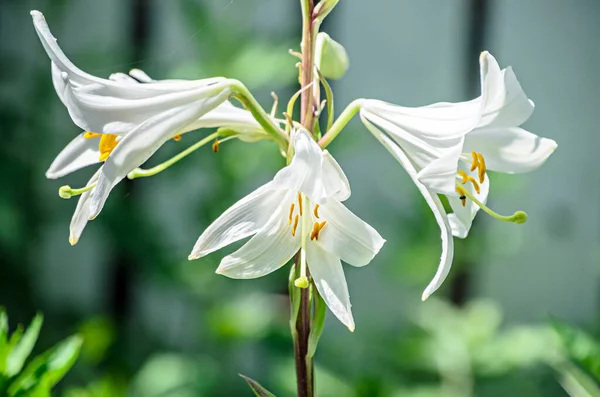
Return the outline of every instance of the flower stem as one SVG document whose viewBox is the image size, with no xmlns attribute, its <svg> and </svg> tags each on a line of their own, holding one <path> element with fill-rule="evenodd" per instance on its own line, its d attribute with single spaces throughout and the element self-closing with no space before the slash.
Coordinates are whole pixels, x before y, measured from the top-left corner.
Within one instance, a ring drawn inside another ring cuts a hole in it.
<svg viewBox="0 0 600 397">
<path fill-rule="evenodd" d="M 298 397 L 314 397 L 314 363 L 312 357 L 308 356 L 311 327 L 312 306 L 311 301 L 310 288 L 300 288 L 300 293 L 295 295 L 299 301 L 299 309 L 293 334 L 294 338 L 294 346 Z M 314 124 L 314 91 L 306 88 L 315 83 L 314 68 L 315 42 L 319 24 L 314 18 L 314 0 L 301 0 L 303 23 L 303 28 L 301 48 L 302 52 L 301 75 L 301 123 L 310 133 L 314 134 L 313 128 Z M 310 272 L 306 269 L 305 277 L 310 281 Z M 301 252 L 296 256 L 296 263 L 299 264 Z"/>
<path fill-rule="evenodd" d="M 274 123 L 267 113 L 256 100 L 248 89 L 239 80 L 229 79 L 229 85 L 235 93 L 234 97 L 240 101 L 251 113 L 256 120 L 263 128 L 284 151 L 287 147 L 288 139 L 284 132 Z"/>
<path fill-rule="evenodd" d="M 362 106 L 362 99 L 356 99 L 347 106 L 324 136 L 319 140 L 319 145 L 323 148 L 329 145 L 346 126 L 349 122 L 360 110 Z"/>
<path fill-rule="evenodd" d="M 133 170 L 127 175 L 128 179 L 134 179 L 143 177 L 147 177 L 155 175 L 163 171 L 201 147 L 210 142 L 216 139 L 220 136 L 220 132 L 216 132 L 210 135 L 209 135 L 195 144 L 189 147 L 175 156 L 168 160 L 152 168 L 148 169 L 142 169 L 138 168 Z"/>
</svg>

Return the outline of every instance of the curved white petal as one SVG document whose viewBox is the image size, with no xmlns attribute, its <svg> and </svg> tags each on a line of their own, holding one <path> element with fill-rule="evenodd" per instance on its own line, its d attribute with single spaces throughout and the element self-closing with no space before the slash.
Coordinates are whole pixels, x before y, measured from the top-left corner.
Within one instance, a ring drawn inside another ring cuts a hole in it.
<svg viewBox="0 0 600 397">
<path fill-rule="evenodd" d="M 277 190 L 273 190 L 270 181 L 243 198 L 233 205 L 214 221 L 202 234 L 197 241 L 189 257 L 190 260 L 200 258 L 230 244 L 250 236 L 258 232 L 267 222 L 276 210 L 278 205 L 281 205 L 285 195 L 285 191 Z"/>
<path fill-rule="evenodd" d="M 433 279 L 423 292 L 422 299 L 425 300 L 434 292 L 438 289 L 446 278 L 451 268 L 453 256 L 453 239 L 448 219 L 442 204 L 438 196 L 427 189 L 418 179 L 417 173 L 413 165 L 399 146 L 363 117 L 361 117 L 363 122 L 368 129 L 404 168 L 407 172 L 417 187 L 432 211 L 441 231 L 442 249 L 440 263 Z"/>
<path fill-rule="evenodd" d="M 348 289 L 342 265 L 339 258 L 327 252 L 316 245 L 312 244 L 308 244 L 306 253 L 307 255 L 307 263 L 314 282 L 321 296 L 331 311 L 350 331 L 354 331 L 355 325 L 351 310 L 351 306 Z"/>
<path fill-rule="evenodd" d="M 500 172 L 511 173 L 522 173 L 534 170 L 541 166 L 554 151 L 557 147 L 556 141 L 550 139 L 539 137 L 519 127 L 511 128 L 487 128 L 474 131 L 465 138 L 464 152 L 478 151 L 482 154 L 486 163 L 487 169 Z"/>
<path fill-rule="evenodd" d="M 296 233 L 293 237 L 291 232 L 292 226 L 288 225 L 288 207 L 282 204 L 278 207 L 264 227 L 236 252 L 223 258 L 216 272 L 231 278 L 239 278 L 243 279 L 256 278 L 269 274 L 287 263 L 300 248 L 300 233 Z M 291 200 L 293 196 L 290 191 L 287 198 L 282 201 L 286 203 Z"/>
<path fill-rule="evenodd" d="M 295 153 L 290 164 L 278 172 L 273 179 L 274 186 L 284 189 L 288 189 L 295 192 L 301 192 L 308 196 L 311 201 L 315 203 L 322 204 L 327 198 L 323 184 L 322 171 L 323 154 L 322 150 L 304 129 L 296 130 L 293 143 Z"/>
<path fill-rule="evenodd" d="M 79 199 L 70 224 L 70 234 L 69 241 L 71 245 L 75 245 L 78 241 L 84 229 L 88 222 L 90 210 L 90 199 L 93 192 L 93 188 L 92 190 L 84 192 Z M 96 182 L 100 173 L 100 168 L 87 183 L 86 187 L 91 185 Z"/>
<path fill-rule="evenodd" d="M 418 180 L 422 183 L 429 189 L 435 192 L 443 194 L 452 194 L 455 190 L 455 179 L 458 168 L 458 164 L 460 156 L 463 151 L 463 147 L 464 137 L 460 137 L 455 140 L 449 148 L 445 151 L 446 153 L 430 163 L 418 172 Z"/>
<path fill-rule="evenodd" d="M 114 80 L 99 78 L 86 73 L 74 66 L 61 50 L 51 33 L 43 15 L 37 11 L 31 12 L 36 31 L 52 62 L 53 83 L 58 94 L 76 125 L 87 131 L 103 133 L 123 134 L 154 115 L 198 100 L 216 94 L 226 87 L 223 78 L 208 79 L 192 81 L 160 81 L 149 84 L 137 84 L 118 78 Z"/>
<path fill-rule="evenodd" d="M 214 128 L 225 127 L 235 129 L 242 127 L 243 128 L 256 128 L 260 126 L 249 111 L 236 107 L 230 101 L 225 101 L 220 105 L 195 121 L 186 128 L 186 130 L 193 130 L 203 128 Z"/>
<path fill-rule="evenodd" d="M 340 166 L 327 150 L 323 150 L 323 182 L 326 196 L 339 201 L 344 201 L 350 197 L 351 193 L 350 186 L 347 178 Z"/>
<path fill-rule="evenodd" d="M 188 105 L 163 112 L 141 124 L 123 138 L 115 148 L 103 166 L 91 202 L 90 219 L 95 218 L 101 210 L 111 189 L 131 171 L 141 165 L 163 144 L 174 136 L 183 128 L 202 115 L 214 108 L 228 97 L 229 89 L 216 96 L 205 98 Z"/>
<path fill-rule="evenodd" d="M 364 266 L 368 264 L 379 251 L 385 242 L 376 230 L 361 219 L 336 200 L 328 200 L 326 204 L 320 206 L 319 211 L 320 218 L 315 221 L 325 221 L 327 222 L 319 234 L 319 239 L 312 241 L 330 253 L 342 259 L 343 261 L 355 266 Z"/>
<path fill-rule="evenodd" d="M 471 200 L 467 198 L 465 207 L 462 206 L 462 202 L 459 198 L 457 192 L 452 195 L 447 196 L 449 203 L 453 209 L 453 213 L 447 215 L 453 236 L 460 238 L 466 238 L 470 230 L 473 221 L 480 207 Z M 471 172 L 468 167 L 461 163 L 460 168 L 477 181 L 481 193 L 477 193 L 472 183 L 467 182 L 463 187 L 485 205 L 489 194 L 489 178 L 487 174 L 483 183 L 479 183 L 478 172 L 476 171 Z"/>
<path fill-rule="evenodd" d="M 99 138 L 92 138 L 88 139 L 84 138 L 84 132 L 75 138 L 59 153 L 50 166 L 46 173 L 46 177 L 50 179 L 55 179 L 66 175 L 70 173 L 90 165 L 98 163 L 100 154 L 98 148 L 98 144 Z"/>
<path fill-rule="evenodd" d="M 493 56 L 486 51 L 481 54 L 480 61 L 482 80 L 483 112 L 477 128 L 490 127 L 513 127 L 518 126 L 525 122 L 532 115 L 534 108 L 534 104 L 527 96 L 520 85 L 514 72 L 510 67 L 502 70 Z"/>
</svg>

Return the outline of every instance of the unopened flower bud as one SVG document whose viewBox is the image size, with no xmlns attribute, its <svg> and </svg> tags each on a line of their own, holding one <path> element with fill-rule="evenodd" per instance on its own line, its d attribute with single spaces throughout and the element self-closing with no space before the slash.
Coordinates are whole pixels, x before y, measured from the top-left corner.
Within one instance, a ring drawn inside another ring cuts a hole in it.
<svg viewBox="0 0 600 397">
<path fill-rule="evenodd" d="M 302 289 L 308 288 L 309 284 L 308 280 L 306 276 L 300 276 L 299 278 L 294 281 L 294 285 L 298 288 L 304 288 Z"/>
<path fill-rule="evenodd" d="M 317 35 L 316 44 L 315 62 L 319 70 L 324 77 L 332 79 L 338 79 L 342 77 L 349 67 L 349 59 L 345 48 L 340 44 L 334 40 L 326 33 L 321 32 Z"/>
</svg>

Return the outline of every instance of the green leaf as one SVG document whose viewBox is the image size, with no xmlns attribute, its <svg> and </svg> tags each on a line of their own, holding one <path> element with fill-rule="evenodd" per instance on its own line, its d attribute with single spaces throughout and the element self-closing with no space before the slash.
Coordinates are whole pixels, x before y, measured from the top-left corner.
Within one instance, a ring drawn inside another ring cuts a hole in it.
<svg viewBox="0 0 600 397">
<path fill-rule="evenodd" d="M 82 343 L 82 337 L 75 335 L 66 339 L 33 360 L 9 387 L 9 396 L 14 397 L 36 394 L 22 394 L 25 393 L 43 393 L 39 396 L 44 396 L 43 390 L 49 391 L 66 373 L 74 364 L 79 354 Z"/>
<path fill-rule="evenodd" d="M 238 375 L 243 378 L 248 384 L 249 386 L 257 397 L 276 397 L 275 395 L 270 392 L 257 382 L 252 379 L 245 376 L 241 374 Z"/>
<path fill-rule="evenodd" d="M 584 372 L 572 364 L 566 363 L 559 369 L 561 376 L 559 380 L 561 385 L 569 395 L 571 397 L 600 397 L 600 389 L 593 379 L 591 378 Z"/>
<path fill-rule="evenodd" d="M 6 361 L 6 373 L 9 377 L 17 375 L 22 369 L 27 359 L 31 353 L 37 341 L 43 321 L 43 317 L 41 314 L 37 314 L 34 318 L 18 343 L 8 354 Z"/>
<path fill-rule="evenodd" d="M 311 284 L 311 290 L 315 306 L 314 315 L 312 320 L 308 343 L 307 358 L 312 359 L 316 351 L 317 346 L 323 330 L 326 314 L 326 304 L 318 292 L 316 288 L 312 282 Z"/>
<path fill-rule="evenodd" d="M 558 319 L 554 319 L 550 322 L 560 339 L 567 355 L 571 359 L 598 380 L 600 380 L 600 344 L 588 334 L 582 330 L 576 328 Z"/>
</svg>

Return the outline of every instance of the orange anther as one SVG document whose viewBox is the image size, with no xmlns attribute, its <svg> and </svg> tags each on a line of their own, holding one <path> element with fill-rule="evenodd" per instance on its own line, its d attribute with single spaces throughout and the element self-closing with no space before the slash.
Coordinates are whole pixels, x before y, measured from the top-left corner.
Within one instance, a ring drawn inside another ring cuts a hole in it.
<svg viewBox="0 0 600 397">
<path fill-rule="evenodd" d="M 319 208 L 319 204 L 316 204 L 314 208 L 314 216 L 317 218 L 319 218 L 318 210 Z"/>
<path fill-rule="evenodd" d="M 85 139 L 89 139 L 99 137 L 101 137 L 102 134 L 97 133 L 88 131 L 86 132 L 85 132 L 83 136 Z"/>
<path fill-rule="evenodd" d="M 292 203 L 290 207 L 289 216 L 288 225 L 291 225 L 292 221 L 292 218 L 295 206 L 295 203 Z"/>
<path fill-rule="evenodd" d="M 303 212 L 302 197 L 301 193 L 298 193 L 298 195 L 299 211 L 300 216 L 304 215 L 303 214 Z"/>
<path fill-rule="evenodd" d="M 459 198 L 461 200 L 463 208 L 465 205 L 466 207 L 466 196 L 464 195 L 464 191 L 462 187 L 458 187 L 457 185 L 456 190 L 456 192 L 460 195 Z"/>
<path fill-rule="evenodd" d="M 474 150 L 472 153 L 473 160 L 472 163 L 470 170 L 470 171 L 474 171 L 479 165 L 479 159 L 478 155 Z"/>
<path fill-rule="evenodd" d="M 299 215 L 297 214 L 295 215 L 294 224 L 292 228 L 292 236 L 295 236 L 296 231 L 298 224 L 299 219 Z"/>
<path fill-rule="evenodd" d="M 182 137 L 181 134 L 177 134 L 173 137 L 173 141 L 174 140 L 178 142 L 180 141 Z"/>
<path fill-rule="evenodd" d="M 217 138 L 213 144 L 212 143 L 212 148 L 213 152 L 218 153 L 219 151 L 219 145 L 220 143 L 218 139 Z"/>
<path fill-rule="evenodd" d="M 483 183 L 485 179 L 485 174 L 487 169 L 485 161 L 483 155 L 480 153 L 478 153 L 479 173 L 478 171 L 479 177 L 480 184 L 481 183 Z"/>
</svg>

